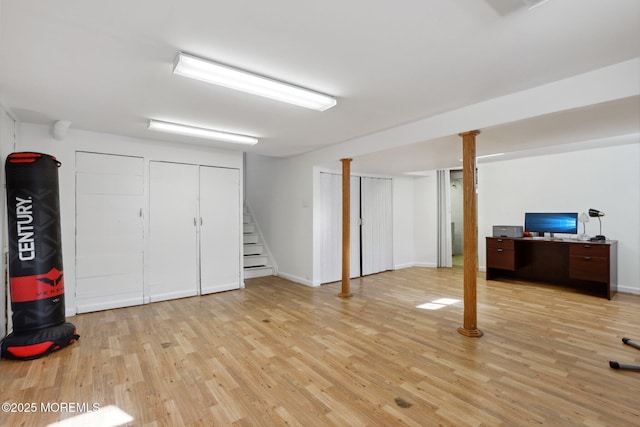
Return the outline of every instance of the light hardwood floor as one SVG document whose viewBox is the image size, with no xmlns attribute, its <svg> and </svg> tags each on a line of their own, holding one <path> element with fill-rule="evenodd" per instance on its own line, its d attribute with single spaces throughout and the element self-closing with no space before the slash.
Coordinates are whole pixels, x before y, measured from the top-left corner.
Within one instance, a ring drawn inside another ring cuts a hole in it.
<svg viewBox="0 0 640 427">
<path fill-rule="evenodd" d="M 640 425 L 640 373 L 609 369 L 608 360 L 640 364 L 640 351 L 621 343 L 622 336 L 640 341 L 640 295 L 618 294 L 610 300 L 547 285 L 500 281 L 485 282 L 483 272 L 478 275 L 478 326 L 485 334 L 479 339 L 457 334 L 463 315 L 462 301 L 432 311 L 415 307 L 444 297 L 462 300 L 462 269 L 410 268 L 352 280 L 353 299 L 339 299 L 340 283 L 310 288 L 275 277 L 251 279 L 244 290 L 80 315 L 67 319 L 75 324 L 82 338 L 70 347 L 34 361 L 0 361 L 1 401 L 22 403 L 73 402 L 106 405 L 114 404 L 134 417 L 133 426 L 228 426 L 366 426 L 514 426 L 547 425 L 627 426 Z M 40 426 L 75 414 L 38 411 L 34 413 L 0 413 L 1 426 Z"/>
</svg>

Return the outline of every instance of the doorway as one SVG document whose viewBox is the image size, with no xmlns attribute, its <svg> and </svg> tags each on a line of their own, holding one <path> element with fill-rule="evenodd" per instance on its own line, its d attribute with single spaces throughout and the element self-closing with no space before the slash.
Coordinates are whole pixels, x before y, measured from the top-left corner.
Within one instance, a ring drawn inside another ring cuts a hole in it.
<svg viewBox="0 0 640 427">
<path fill-rule="evenodd" d="M 463 266 L 464 262 L 464 220 L 463 216 L 464 212 L 463 175 L 463 170 L 450 170 L 450 179 L 451 223 L 452 245 L 452 266 Z"/>
</svg>

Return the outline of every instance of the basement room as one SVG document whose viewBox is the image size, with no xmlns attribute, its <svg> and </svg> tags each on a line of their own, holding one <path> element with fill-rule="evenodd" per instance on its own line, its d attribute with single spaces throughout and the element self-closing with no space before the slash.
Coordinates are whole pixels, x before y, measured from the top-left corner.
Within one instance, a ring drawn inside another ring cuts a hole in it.
<svg viewBox="0 0 640 427">
<path fill-rule="evenodd" d="M 640 3 L 636 0 L 410 0 L 405 2 L 138 0 L 0 0 L 0 150 L 2 170 L 0 325 L 0 426 L 453 426 L 573 426 L 610 427 L 640 425 L 640 137 Z"/>
</svg>

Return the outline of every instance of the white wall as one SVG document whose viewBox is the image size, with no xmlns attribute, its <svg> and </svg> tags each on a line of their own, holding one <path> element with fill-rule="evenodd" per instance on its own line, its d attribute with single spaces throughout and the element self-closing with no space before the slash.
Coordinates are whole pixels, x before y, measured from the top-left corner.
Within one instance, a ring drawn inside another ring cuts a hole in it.
<svg viewBox="0 0 640 427">
<path fill-rule="evenodd" d="M 437 199 L 437 176 L 434 170 L 431 175 L 414 178 L 414 207 L 415 211 L 413 224 L 415 240 L 414 241 L 414 259 L 413 264 L 417 266 L 428 267 L 437 267 L 437 252 L 438 248 L 437 235 Z"/>
<path fill-rule="evenodd" d="M 557 154 L 480 164 L 478 174 L 479 267 L 485 269 L 485 236 L 491 235 L 493 224 L 507 224 L 522 225 L 525 211 L 586 211 L 591 207 L 607 213 L 603 220 L 603 232 L 608 238 L 618 240 L 618 287 L 621 292 L 640 293 L 640 200 L 640 142 Z M 281 275 L 297 282 L 313 286 L 318 284 L 319 272 L 314 271 L 318 240 L 314 235 L 312 206 L 315 186 L 313 177 L 319 170 L 308 163 L 295 158 L 279 159 L 255 155 L 247 155 L 247 199 L 253 210 L 278 263 Z M 431 267 L 437 266 L 437 185 L 434 171 L 433 176 L 413 178 L 394 176 L 394 267 L 399 268 L 413 265 Z M 594 235 L 598 233 L 598 222 L 592 219 L 587 225 L 587 234 Z"/>
<path fill-rule="evenodd" d="M 246 192 L 247 202 L 251 209 L 278 266 L 278 275 L 308 286 L 319 286 L 321 281 L 320 264 L 320 230 L 314 220 L 314 210 L 318 205 L 320 168 L 315 167 L 303 158 L 297 157 L 283 159 L 246 153 Z M 393 177 L 393 260 L 394 268 L 400 268 L 416 265 L 416 239 L 419 240 L 419 250 L 423 260 L 420 265 L 436 265 L 432 255 L 431 240 L 425 234 L 427 228 L 423 228 L 423 232 L 416 232 L 414 224 L 419 221 L 421 228 L 435 217 L 427 209 L 419 210 L 413 205 L 416 201 L 416 179 L 408 177 Z M 421 187 L 426 193 L 421 202 L 421 206 L 429 206 L 435 202 L 435 189 L 426 184 Z M 416 219 L 416 212 L 421 214 L 420 220 Z"/>
<path fill-rule="evenodd" d="M 75 152 L 80 151 L 137 156 L 145 158 L 145 205 L 148 213 L 148 174 L 150 161 L 166 161 L 235 168 L 240 169 L 242 178 L 243 159 L 241 152 L 212 149 L 199 145 L 177 144 L 132 138 L 115 135 L 70 129 L 64 141 L 53 139 L 50 126 L 20 123 L 16 151 L 37 151 L 55 156 L 62 164 L 59 170 L 60 199 L 63 259 L 65 270 L 65 300 L 67 316 L 75 315 L 75 157 Z M 145 236 L 149 235 L 148 222 L 145 223 Z M 145 281 L 148 277 L 148 265 L 145 264 Z"/>
<path fill-rule="evenodd" d="M 481 269 L 486 268 L 485 237 L 491 235 L 493 225 L 523 225 L 525 211 L 552 211 L 587 212 L 590 207 L 605 212 L 606 216 L 602 218 L 602 232 L 609 239 L 618 240 L 618 290 L 623 292 L 640 293 L 640 198 L 640 139 L 636 138 L 636 143 L 616 146 L 483 164 L 478 166 L 478 205 L 479 265 Z M 592 218 L 586 225 L 587 234 L 592 235 L 600 234 L 597 218 Z"/>
<path fill-rule="evenodd" d="M 5 179 L 5 174 L 4 165 L 6 157 L 13 151 L 15 141 L 14 128 L 14 119 L 7 112 L 0 104 L 0 188 L 2 188 L 0 204 L 0 224 L 2 224 L 2 229 L 0 232 L 0 245 L 2 256 L 2 260 L 0 263 L 0 275 L 3 279 L 0 288 L 0 337 L 3 337 L 11 326 L 11 321 L 6 317 L 10 315 L 10 307 L 8 299 L 9 294 L 8 285 L 4 283 L 5 273 L 5 265 L 4 258 L 8 249 L 6 223 L 6 204 Z"/>
<path fill-rule="evenodd" d="M 393 187 L 392 191 L 393 201 L 393 268 L 397 269 L 409 267 L 415 265 L 415 242 L 418 237 L 414 234 L 415 215 L 416 213 L 414 191 L 415 185 L 414 178 L 401 176 L 399 177 L 393 177 Z"/>
<path fill-rule="evenodd" d="M 278 275 L 293 281 L 311 286 L 320 284 L 314 283 L 313 264 L 313 166 L 297 162 L 289 158 L 277 158 L 246 153 L 246 200 L 252 211 L 278 267 Z M 320 277 L 318 272 L 316 280 Z"/>
</svg>

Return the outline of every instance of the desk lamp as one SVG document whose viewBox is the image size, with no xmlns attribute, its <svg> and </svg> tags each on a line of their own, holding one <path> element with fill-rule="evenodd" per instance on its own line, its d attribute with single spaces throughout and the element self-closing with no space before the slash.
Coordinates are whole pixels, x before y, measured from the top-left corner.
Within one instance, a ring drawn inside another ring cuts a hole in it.
<svg viewBox="0 0 640 427">
<path fill-rule="evenodd" d="M 599 221 L 600 225 L 600 234 L 593 237 L 589 240 L 595 241 L 606 240 L 606 238 L 602 233 L 601 221 L 600 217 L 605 216 L 604 212 L 599 211 L 594 209 L 589 209 L 588 213 L 590 217 L 597 217 Z"/>
<path fill-rule="evenodd" d="M 589 222 L 589 216 L 585 213 L 583 212 L 580 216 L 578 220 L 583 226 L 583 233 L 578 235 L 578 240 L 585 241 L 589 240 L 590 238 L 586 233 L 586 223 Z"/>
</svg>

